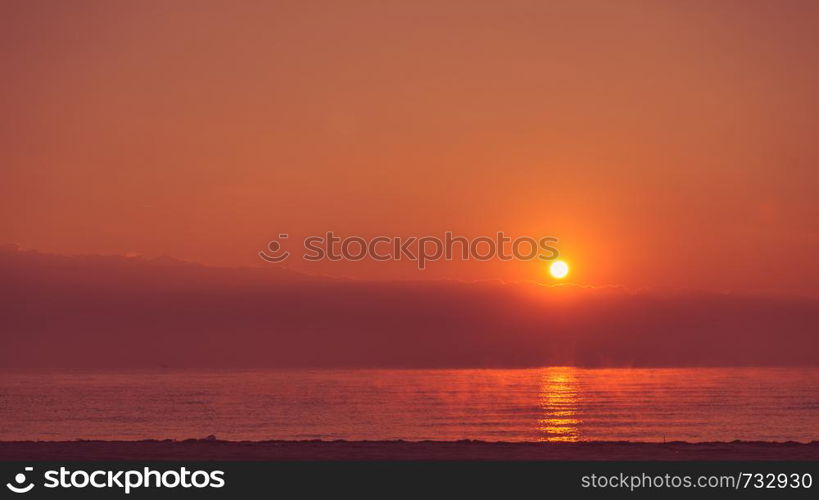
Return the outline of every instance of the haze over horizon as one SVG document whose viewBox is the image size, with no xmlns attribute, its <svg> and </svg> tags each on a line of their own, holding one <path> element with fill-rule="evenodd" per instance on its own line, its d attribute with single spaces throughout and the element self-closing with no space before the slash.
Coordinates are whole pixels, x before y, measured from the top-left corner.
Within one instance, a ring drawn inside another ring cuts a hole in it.
<svg viewBox="0 0 819 500">
<path fill-rule="evenodd" d="M 213 268 L 166 259 L 150 260 L 108 256 L 59 256 L 7 249 L 0 251 L 0 315 L 4 325 L 0 369 L 313 368 L 483 368 L 564 365 L 599 367 L 704 366 L 815 366 L 819 339 L 819 299 L 753 296 L 697 292 L 626 291 L 614 288 L 556 288 L 527 284 L 477 283 L 424 281 L 382 282 L 311 277 L 279 270 Z"/>
</svg>

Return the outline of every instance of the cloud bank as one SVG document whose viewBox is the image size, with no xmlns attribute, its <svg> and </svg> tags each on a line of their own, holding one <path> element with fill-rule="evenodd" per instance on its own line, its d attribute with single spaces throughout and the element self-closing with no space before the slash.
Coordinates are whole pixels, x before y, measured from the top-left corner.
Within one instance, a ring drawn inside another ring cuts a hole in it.
<svg viewBox="0 0 819 500">
<path fill-rule="evenodd" d="M 11 369 L 342 367 L 524 367 L 548 365 L 608 366 L 819 365 L 819 300 L 807 298 L 748 296 L 724 294 L 543 287 L 531 284 L 436 282 L 380 282 L 325 279 L 272 270 L 210 268 L 168 259 L 149 260 L 120 257 L 65 257 L 7 248 L 0 252 L 0 311 L 3 347 L 0 351 L 0 368 Z"/>
</svg>

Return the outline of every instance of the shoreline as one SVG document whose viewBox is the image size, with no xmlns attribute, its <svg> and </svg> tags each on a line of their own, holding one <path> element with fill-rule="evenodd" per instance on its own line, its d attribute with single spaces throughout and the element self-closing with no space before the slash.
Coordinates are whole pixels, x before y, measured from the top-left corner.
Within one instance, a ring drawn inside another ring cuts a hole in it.
<svg viewBox="0 0 819 500">
<path fill-rule="evenodd" d="M 819 442 L 749 442 L 745 441 L 692 443 L 679 441 L 663 443 L 594 441 L 565 443 L 555 442 L 420 441 L 229 441 L 193 439 L 184 441 L 164 440 L 116 441 L 0 441 L 0 461 L 271 461 L 643 461 L 789 461 L 819 461 Z"/>
</svg>

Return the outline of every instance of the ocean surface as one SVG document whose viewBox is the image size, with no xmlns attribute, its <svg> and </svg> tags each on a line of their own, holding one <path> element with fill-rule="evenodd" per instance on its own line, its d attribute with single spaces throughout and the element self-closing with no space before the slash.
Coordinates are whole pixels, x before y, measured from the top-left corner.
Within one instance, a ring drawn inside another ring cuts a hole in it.
<svg viewBox="0 0 819 500">
<path fill-rule="evenodd" d="M 313 439 L 382 440 L 386 439 L 429 440 L 548 441 L 617 440 L 644 441 L 819 440 L 819 369 L 739 368 L 653 369 L 588 369 L 554 367 L 537 369 L 503 370 L 365 370 L 265 371 L 168 371 L 115 373 L 89 372 L 39 374 L 0 373 L 0 440 L 159 439 L 203 438 L 209 435 L 228 440 Z"/>
</svg>

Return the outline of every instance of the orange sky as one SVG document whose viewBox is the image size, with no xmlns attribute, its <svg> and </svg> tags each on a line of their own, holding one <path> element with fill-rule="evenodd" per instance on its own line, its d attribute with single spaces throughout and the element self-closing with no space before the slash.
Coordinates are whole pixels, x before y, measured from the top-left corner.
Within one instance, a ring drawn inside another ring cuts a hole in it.
<svg viewBox="0 0 819 500">
<path fill-rule="evenodd" d="M 0 240 L 47 252 L 164 255 L 215 265 L 262 265 L 255 254 L 275 235 L 317 233 L 419 235 L 443 233 L 557 236 L 577 283 L 819 294 L 819 142 L 819 4 L 812 2 L 404 2 L 195 2 L 45 2 L 11 1 L 0 4 L 0 107 Z M 540 279 L 543 271 L 537 263 L 435 263 L 422 274 L 411 265 L 377 263 L 305 265 L 296 259 L 287 262 L 292 268 L 358 277 Z"/>
</svg>

